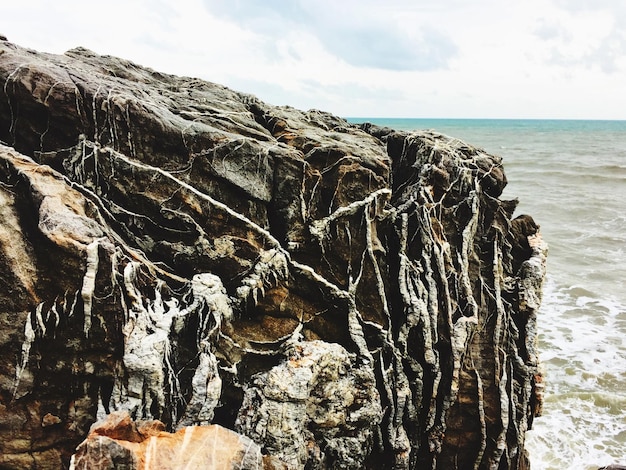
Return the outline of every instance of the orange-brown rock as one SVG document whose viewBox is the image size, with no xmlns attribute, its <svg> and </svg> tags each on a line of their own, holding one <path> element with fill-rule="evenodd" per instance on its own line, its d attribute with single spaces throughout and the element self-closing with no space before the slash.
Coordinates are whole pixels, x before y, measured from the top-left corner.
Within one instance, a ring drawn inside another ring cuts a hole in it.
<svg viewBox="0 0 626 470">
<path fill-rule="evenodd" d="M 164 424 L 156 421 L 134 423 L 126 412 L 114 412 L 103 421 L 93 426 L 87 439 L 77 447 L 77 453 L 73 456 L 70 468 L 76 470 L 114 469 L 141 470 L 172 470 L 186 468 L 229 469 L 253 470 L 262 469 L 279 469 L 283 467 L 278 460 L 262 455 L 260 447 L 248 438 L 217 425 L 184 427 L 175 433 L 164 432 Z"/>
</svg>

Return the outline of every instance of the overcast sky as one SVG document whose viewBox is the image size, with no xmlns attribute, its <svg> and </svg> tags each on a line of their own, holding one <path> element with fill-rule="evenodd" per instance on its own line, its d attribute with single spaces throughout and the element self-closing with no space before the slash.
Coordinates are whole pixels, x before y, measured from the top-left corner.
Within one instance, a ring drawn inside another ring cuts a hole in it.
<svg viewBox="0 0 626 470">
<path fill-rule="evenodd" d="M 626 0 L 171 0 L 111 0 L 107 2 L 30 0 L 22 2 L 1 0 L 0 33 L 16 44 L 56 54 L 80 45 L 102 54 L 116 55 L 164 72 L 198 77 L 257 95 L 261 100 L 278 105 L 286 104 L 303 109 L 317 108 L 348 117 L 515 118 L 626 119 Z"/>
</svg>

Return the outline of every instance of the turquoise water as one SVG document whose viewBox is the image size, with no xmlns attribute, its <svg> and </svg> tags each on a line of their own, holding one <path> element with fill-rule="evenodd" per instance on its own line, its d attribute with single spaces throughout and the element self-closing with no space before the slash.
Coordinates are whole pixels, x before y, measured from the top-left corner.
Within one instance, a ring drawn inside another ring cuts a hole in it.
<svg viewBox="0 0 626 470">
<path fill-rule="evenodd" d="M 502 157 L 509 182 L 502 198 L 520 198 L 517 214 L 529 213 L 540 226 L 544 238 L 550 245 L 547 280 L 539 318 L 541 358 L 545 366 L 547 378 L 544 416 L 536 419 L 527 439 L 533 470 L 591 469 L 618 462 L 626 465 L 626 121 L 412 119 L 348 118 L 352 122 L 368 122 L 401 130 L 431 129 L 458 138 Z"/>
<path fill-rule="evenodd" d="M 502 130 L 512 131 L 553 132 L 626 132 L 626 121 L 594 120 L 548 120 L 540 119 L 536 120 L 528 119 L 438 119 L 416 118 L 349 118 L 347 120 L 354 123 L 368 122 L 381 126 L 386 126 L 398 130 L 433 129 L 445 133 L 451 130 L 458 130 L 472 134 L 483 130 L 487 135 L 496 133 Z"/>
</svg>

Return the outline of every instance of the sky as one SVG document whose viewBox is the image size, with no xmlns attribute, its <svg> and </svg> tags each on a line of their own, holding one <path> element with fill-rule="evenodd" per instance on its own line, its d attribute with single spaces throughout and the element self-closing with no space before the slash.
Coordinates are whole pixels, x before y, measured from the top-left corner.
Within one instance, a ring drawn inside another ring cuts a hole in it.
<svg viewBox="0 0 626 470">
<path fill-rule="evenodd" d="M 626 0 L 193 0 L 110 0 L 106 3 L 68 0 L 31 0 L 24 2 L 1 0 L 0 31 L 11 43 L 56 54 L 81 45 L 100 54 L 119 56 L 163 72 L 200 78 L 253 94 L 265 102 L 305 109 L 320 109 L 344 117 L 485 118 L 590 119 L 626 119 Z"/>
</svg>

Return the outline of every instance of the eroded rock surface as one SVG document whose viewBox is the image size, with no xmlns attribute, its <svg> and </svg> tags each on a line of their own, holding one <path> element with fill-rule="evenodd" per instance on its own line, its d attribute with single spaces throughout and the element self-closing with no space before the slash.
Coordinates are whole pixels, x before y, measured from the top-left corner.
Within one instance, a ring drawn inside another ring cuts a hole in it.
<svg viewBox="0 0 626 470">
<path fill-rule="evenodd" d="M 76 48 L 61 56 L 39 53 L 0 40 L 0 392 L 0 468 L 55 468 L 64 467 L 95 421 L 121 410 L 135 420 L 160 420 L 169 431 L 213 423 L 237 432 L 292 468 L 525 468 L 524 435 L 541 409 L 542 379 L 536 350 L 537 318 L 547 249 L 530 217 L 511 220 L 516 202 L 498 199 L 506 182 L 500 158 L 458 140 L 429 131 L 408 133 L 367 125 L 358 127 L 328 113 L 270 106 L 249 95 L 196 79 L 165 75 L 123 60 Z"/>
<path fill-rule="evenodd" d="M 70 470 L 116 469 L 171 470 L 186 468 L 202 468 L 256 470 L 265 469 L 277 470 L 286 467 L 275 459 L 262 455 L 260 447 L 250 439 L 217 425 L 184 427 L 175 433 L 166 433 L 164 424 L 159 421 L 143 421 L 133 422 L 127 412 L 113 412 L 103 421 L 93 426 L 87 439 L 78 448 L 70 463 Z"/>
</svg>

